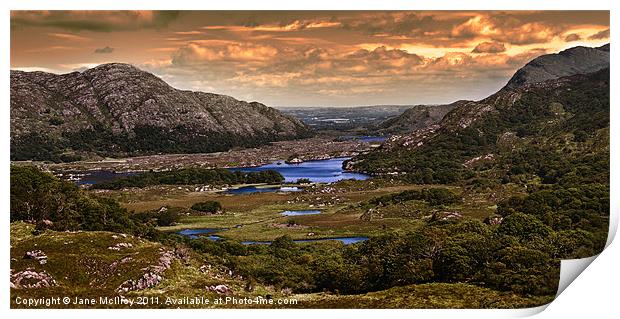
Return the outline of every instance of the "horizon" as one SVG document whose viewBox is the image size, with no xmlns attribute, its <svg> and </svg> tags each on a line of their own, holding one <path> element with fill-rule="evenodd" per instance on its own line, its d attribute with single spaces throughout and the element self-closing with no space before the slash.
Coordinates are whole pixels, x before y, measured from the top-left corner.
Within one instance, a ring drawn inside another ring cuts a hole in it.
<svg viewBox="0 0 620 319">
<path fill-rule="evenodd" d="M 609 11 L 369 11 L 357 12 L 335 11 L 258 11 L 254 12 L 208 11 L 107 11 L 89 12 L 67 11 L 11 11 L 11 69 L 26 71 L 44 71 L 59 74 L 81 71 L 105 63 L 127 63 L 154 74 L 177 89 L 209 92 L 228 95 L 240 100 L 255 101 L 277 108 L 299 108 L 437 105 L 462 100 L 479 100 L 494 93 L 506 84 L 515 71 L 536 57 L 578 46 L 598 47 L 609 43 Z"/>
</svg>

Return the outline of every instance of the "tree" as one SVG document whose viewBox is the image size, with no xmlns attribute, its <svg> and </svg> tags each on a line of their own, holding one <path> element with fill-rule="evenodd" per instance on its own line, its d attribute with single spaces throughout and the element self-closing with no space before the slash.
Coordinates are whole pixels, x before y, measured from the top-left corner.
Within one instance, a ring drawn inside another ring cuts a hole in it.
<svg viewBox="0 0 620 319">
<path fill-rule="evenodd" d="M 222 207 L 220 203 L 216 201 L 205 201 L 203 202 L 199 202 L 192 205 L 191 208 L 193 210 L 209 213 L 216 213 L 221 211 Z"/>
<path fill-rule="evenodd" d="M 499 234 L 505 235 L 514 236 L 523 241 L 530 240 L 536 238 L 548 238 L 552 231 L 549 227 L 543 224 L 540 220 L 533 216 L 522 213 L 513 213 L 504 219 L 497 230 Z"/>
</svg>

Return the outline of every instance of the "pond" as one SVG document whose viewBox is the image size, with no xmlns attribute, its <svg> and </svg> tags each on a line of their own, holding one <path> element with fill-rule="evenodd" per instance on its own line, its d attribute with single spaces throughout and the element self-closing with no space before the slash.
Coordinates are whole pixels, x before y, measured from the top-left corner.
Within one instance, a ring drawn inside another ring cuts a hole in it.
<svg viewBox="0 0 620 319">
<path fill-rule="evenodd" d="M 295 192 L 303 190 L 297 187 L 288 187 L 272 186 L 266 187 L 246 186 L 241 187 L 229 189 L 222 193 L 229 194 L 244 194 L 257 193 L 278 192 Z"/>
<path fill-rule="evenodd" d="M 322 212 L 319 210 L 288 210 L 280 213 L 281 215 L 286 216 L 294 216 L 313 215 L 319 214 Z"/>
<path fill-rule="evenodd" d="M 351 158 L 348 157 L 341 157 L 332 159 L 308 161 L 297 164 L 288 164 L 283 161 L 278 161 L 265 165 L 254 167 L 233 168 L 232 171 L 252 172 L 268 170 L 275 170 L 284 176 L 286 182 L 295 182 L 300 179 L 308 179 L 312 182 L 330 183 L 342 180 L 354 179 L 357 180 L 365 180 L 369 178 L 369 175 L 353 172 L 343 171 L 343 162 Z"/>
<path fill-rule="evenodd" d="M 213 234 L 214 233 L 227 230 L 226 228 L 205 228 L 201 229 L 186 229 L 176 232 L 180 235 L 186 236 L 191 239 L 206 238 L 213 241 L 217 241 L 222 239 L 221 237 Z M 303 239 L 297 240 L 293 240 L 293 242 L 298 243 L 309 243 L 327 241 L 339 241 L 346 245 L 362 242 L 368 240 L 368 237 L 333 237 L 331 238 Z M 243 241 L 242 244 L 246 245 L 263 244 L 267 245 L 273 243 L 270 241 Z"/>
<path fill-rule="evenodd" d="M 58 174 L 59 177 L 70 180 L 74 182 L 78 185 L 91 185 L 95 184 L 109 181 L 113 180 L 117 178 L 130 176 L 138 174 L 140 172 L 117 172 L 106 170 L 93 170 L 91 171 L 79 171 L 65 172 L 61 174 Z"/>
<path fill-rule="evenodd" d="M 293 242 L 298 243 L 309 243 L 325 241 L 339 241 L 346 245 L 362 242 L 368 240 L 368 237 L 334 237 L 332 238 L 307 239 L 299 240 L 293 240 Z M 258 244 L 271 244 L 271 241 L 245 241 L 241 244 L 251 245 Z"/>
<path fill-rule="evenodd" d="M 225 230 L 227 229 L 215 228 L 205 228 L 203 229 L 187 229 L 177 232 L 177 234 L 181 235 L 186 236 L 191 239 L 203 238 L 207 238 L 211 240 L 216 241 L 221 239 L 222 238 L 216 235 L 212 235 L 213 233 Z"/>
</svg>

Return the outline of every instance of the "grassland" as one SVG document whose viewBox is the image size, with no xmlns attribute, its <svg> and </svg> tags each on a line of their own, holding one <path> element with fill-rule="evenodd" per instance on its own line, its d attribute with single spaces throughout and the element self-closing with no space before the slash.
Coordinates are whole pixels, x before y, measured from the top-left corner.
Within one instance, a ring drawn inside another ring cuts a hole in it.
<svg viewBox="0 0 620 319">
<path fill-rule="evenodd" d="M 154 187 L 102 192 L 107 196 L 117 199 L 128 209 L 138 212 L 158 209 L 165 206 L 176 207 L 187 210 L 195 203 L 208 200 L 221 202 L 225 213 L 210 215 L 184 215 L 177 225 L 158 228 L 166 232 L 174 232 L 184 229 L 217 228 L 227 229 L 216 234 L 224 238 L 242 241 L 269 241 L 286 234 L 296 239 L 361 236 L 375 236 L 388 232 L 406 232 L 417 228 L 436 211 L 458 212 L 465 218 L 483 219 L 493 214 L 495 210 L 495 202 L 519 191 L 514 189 L 492 190 L 477 192 L 466 192 L 461 187 L 440 185 L 409 185 L 391 181 L 373 181 L 345 181 L 331 185 L 314 185 L 303 192 L 275 193 L 258 193 L 239 195 L 233 195 L 214 192 L 196 192 L 193 186 Z M 360 217 L 367 211 L 360 205 L 371 198 L 393 193 L 431 187 L 447 188 L 465 199 L 457 203 L 441 207 L 430 207 L 424 203 L 416 201 L 381 207 L 379 216 L 366 221 Z M 280 214 L 284 210 L 304 210 L 315 209 L 321 210 L 321 214 L 314 215 L 287 217 Z"/>
</svg>

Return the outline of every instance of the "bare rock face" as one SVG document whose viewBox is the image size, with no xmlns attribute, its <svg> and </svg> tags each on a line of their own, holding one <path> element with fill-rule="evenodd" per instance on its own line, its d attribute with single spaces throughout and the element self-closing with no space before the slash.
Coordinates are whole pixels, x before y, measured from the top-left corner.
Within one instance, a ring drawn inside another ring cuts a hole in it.
<svg viewBox="0 0 620 319">
<path fill-rule="evenodd" d="M 571 75 L 591 73 L 609 67 L 610 59 L 609 44 L 597 48 L 593 48 L 580 46 L 571 48 L 560 52 L 556 54 L 551 54 L 543 55 L 529 62 L 522 68 L 517 71 L 509 81 L 505 88 L 513 88 L 521 85 L 541 82 Z"/>
<path fill-rule="evenodd" d="M 23 149 L 36 143 L 47 144 L 48 151 L 53 147 L 60 153 L 67 150 L 92 151 L 107 155 L 118 153 L 137 154 L 187 152 L 207 152 L 225 150 L 231 147 L 265 143 L 271 141 L 304 137 L 310 134 L 309 129 L 298 120 L 257 102 L 244 102 L 225 95 L 179 90 L 172 87 L 154 75 L 127 64 L 112 63 L 100 65 L 85 71 L 59 75 L 42 72 L 11 71 L 11 145 L 13 159 L 28 159 L 29 151 Z"/>
<path fill-rule="evenodd" d="M 11 288 L 18 289 L 33 289 L 54 286 L 58 283 L 45 271 L 39 272 L 36 271 L 31 268 L 16 273 L 12 273 L 10 278 Z"/>
<path fill-rule="evenodd" d="M 401 134 L 428 127 L 439 122 L 447 113 L 456 107 L 458 103 L 451 103 L 453 104 L 439 105 L 417 105 L 407 110 L 398 116 L 385 121 L 380 124 L 380 132 L 392 134 Z"/>
<path fill-rule="evenodd" d="M 177 257 L 172 251 L 160 249 L 158 263 L 142 269 L 142 270 L 146 271 L 141 277 L 135 280 L 134 279 L 130 279 L 122 283 L 116 290 L 119 293 L 123 293 L 131 291 L 142 290 L 153 287 L 160 283 L 164 278 L 163 276 L 164 272 L 170 268 L 173 262 Z"/>
</svg>

